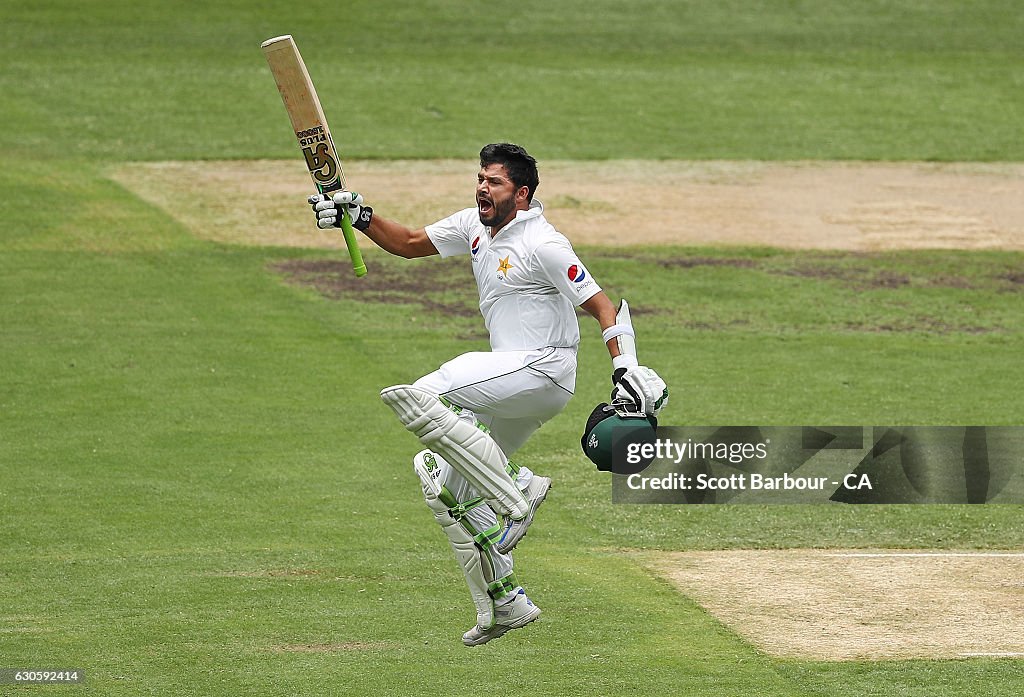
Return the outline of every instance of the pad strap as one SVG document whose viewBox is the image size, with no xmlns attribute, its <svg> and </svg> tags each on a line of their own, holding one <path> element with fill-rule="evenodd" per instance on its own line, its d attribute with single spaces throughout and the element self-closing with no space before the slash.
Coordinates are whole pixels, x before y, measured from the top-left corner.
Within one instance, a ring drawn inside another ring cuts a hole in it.
<svg viewBox="0 0 1024 697">
<path fill-rule="evenodd" d="M 494 600 L 501 600 L 516 590 L 520 585 L 514 573 L 488 584 L 488 595 Z"/>
<path fill-rule="evenodd" d="M 500 539 L 502 531 L 502 527 L 496 525 L 489 529 L 474 535 L 474 539 L 481 548 L 486 550 L 493 546 Z"/>
<path fill-rule="evenodd" d="M 514 479 L 516 479 L 521 469 L 521 466 L 511 460 L 507 460 L 505 467 L 507 473 Z"/>
<path fill-rule="evenodd" d="M 467 410 L 463 407 L 453 402 L 443 395 L 438 397 L 438 399 L 441 403 L 454 413 L 460 415 Z M 490 428 L 478 420 L 474 418 L 474 426 L 485 433 L 490 433 Z"/>
<path fill-rule="evenodd" d="M 468 512 L 485 502 L 483 497 L 476 497 L 464 502 L 458 502 L 455 496 L 446 487 L 442 486 L 437 498 L 448 508 L 449 512 L 456 521 L 461 521 Z"/>
</svg>

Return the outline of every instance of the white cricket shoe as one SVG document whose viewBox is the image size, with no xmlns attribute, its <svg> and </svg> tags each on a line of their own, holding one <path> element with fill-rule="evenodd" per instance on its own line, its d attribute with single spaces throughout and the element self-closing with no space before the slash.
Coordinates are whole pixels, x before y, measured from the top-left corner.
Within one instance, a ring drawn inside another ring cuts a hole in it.
<svg viewBox="0 0 1024 697">
<path fill-rule="evenodd" d="M 536 512 L 547 495 L 551 486 L 551 478 L 534 475 L 523 494 L 529 505 L 527 514 L 521 520 L 514 520 L 507 517 L 501 537 L 495 546 L 496 551 L 502 554 L 507 554 L 511 552 L 526 534 L 532 522 Z"/>
<path fill-rule="evenodd" d="M 484 629 L 477 625 L 472 628 L 463 635 L 463 643 L 467 646 L 477 646 L 499 637 L 511 630 L 520 628 L 539 618 L 541 611 L 528 597 L 521 588 L 515 595 L 513 600 L 495 608 L 495 622 L 490 628 Z"/>
</svg>

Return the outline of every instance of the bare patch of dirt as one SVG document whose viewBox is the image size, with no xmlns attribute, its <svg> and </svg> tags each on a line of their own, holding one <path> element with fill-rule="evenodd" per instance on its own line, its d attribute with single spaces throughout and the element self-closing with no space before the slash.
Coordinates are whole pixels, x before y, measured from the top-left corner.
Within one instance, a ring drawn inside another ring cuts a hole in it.
<svg viewBox="0 0 1024 697">
<path fill-rule="evenodd" d="M 537 197 L 546 203 L 547 218 L 575 243 L 593 245 L 749 245 L 799 249 L 876 250 L 905 249 L 1024 249 L 1024 164 L 822 163 L 639 161 L 568 162 L 541 162 L 541 184 Z M 316 230 L 304 201 L 312 187 L 299 159 L 282 161 L 250 161 L 135 163 L 123 165 L 110 172 L 113 179 L 170 214 L 200 237 L 238 244 L 332 248 L 344 247 L 338 232 Z M 467 160 L 346 162 L 350 186 L 361 193 L 382 214 L 417 228 L 472 204 L 477 163 Z"/>
<path fill-rule="evenodd" d="M 1017 289 L 1024 287 L 1024 272 L 1010 272 L 1001 276 L 1000 279 L 1006 281 Z"/>
<path fill-rule="evenodd" d="M 1002 327 L 985 327 L 973 325 L 965 325 L 953 324 L 928 316 L 908 317 L 904 322 L 894 323 L 870 324 L 866 322 L 847 322 L 844 326 L 845 330 L 860 332 L 884 334 L 896 333 L 923 332 L 944 335 L 958 333 L 977 335 L 995 333 L 1005 331 Z"/>
<path fill-rule="evenodd" d="M 226 578 L 243 578 L 282 579 L 311 578 L 322 576 L 323 572 L 313 569 L 270 569 L 266 570 L 240 571 L 234 571 L 212 572 L 210 576 Z"/>
<path fill-rule="evenodd" d="M 928 285 L 934 287 L 967 290 L 973 289 L 977 286 L 969 280 L 965 278 L 957 276 L 941 275 L 929 279 Z"/>
<path fill-rule="evenodd" d="M 272 650 L 279 653 L 333 653 L 359 651 L 375 651 L 390 648 L 389 644 L 385 642 L 342 642 L 338 643 L 296 644 L 289 644 L 274 646 Z"/>
<path fill-rule="evenodd" d="M 346 260 L 314 259 L 293 259 L 272 264 L 271 270 L 283 276 L 286 281 L 294 285 L 312 288 L 325 297 L 333 300 L 364 301 L 418 306 L 424 310 L 446 316 L 465 317 L 479 317 L 478 299 L 469 284 L 451 284 L 454 275 L 469 273 L 455 260 L 443 260 L 432 263 L 415 263 L 415 269 L 387 264 L 376 265 L 373 273 L 360 278 L 354 276 L 350 262 Z"/>
<path fill-rule="evenodd" d="M 759 265 L 752 259 L 732 258 L 690 257 L 679 257 L 658 260 L 658 264 L 663 267 L 668 268 L 690 269 L 704 266 L 713 267 L 748 268 L 755 268 Z"/>
<path fill-rule="evenodd" d="M 648 565 L 726 625 L 765 652 L 775 656 L 819 660 L 950 658 L 974 656 L 1024 656 L 1024 554 L 1011 552 L 943 552 L 804 550 L 732 551 L 668 553 L 654 558 L 643 556 Z"/>
<path fill-rule="evenodd" d="M 817 280 L 836 281 L 858 290 L 881 289 L 893 289 L 902 287 L 910 284 L 910 278 L 905 275 L 889 271 L 860 267 L 845 267 L 822 263 L 811 265 L 802 265 L 784 272 L 787 275 Z"/>
</svg>

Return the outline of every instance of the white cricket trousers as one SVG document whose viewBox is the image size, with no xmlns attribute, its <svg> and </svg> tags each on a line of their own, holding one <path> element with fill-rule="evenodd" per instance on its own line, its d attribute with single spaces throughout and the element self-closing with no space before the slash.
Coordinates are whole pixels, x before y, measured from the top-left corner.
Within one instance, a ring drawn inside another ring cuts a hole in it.
<svg viewBox="0 0 1024 697">
<path fill-rule="evenodd" d="M 548 347 L 529 351 L 472 352 L 463 354 L 445 363 L 437 370 L 417 380 L 414 386 L 446 399 L 456 405 L 473 413 L 479 421 L 488 427 L 492 436 L 507 457 L 520 448 L 542 424 L 559 413 L 569 401 L 575 388 L 576 349 Z"/>
</svg>

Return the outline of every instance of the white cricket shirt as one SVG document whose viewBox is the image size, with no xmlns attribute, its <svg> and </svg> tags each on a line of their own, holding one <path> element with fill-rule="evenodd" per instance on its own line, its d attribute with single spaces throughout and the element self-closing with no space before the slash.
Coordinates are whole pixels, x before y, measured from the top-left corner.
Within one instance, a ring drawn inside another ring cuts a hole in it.
<svg viewBox="0 0 1024 697">
<path fill-rule="evenodd" d="M 551 346 L 577 349 L 580 340 L 579 327 L 574 308 L 602 290 L 575 253 L 569 241 L 544 218 L 542 204 L 535 199 L 528 210 L 522 211 L 492 239 L 489 228 L 480 223 L 477 207 L 465 209 L 425 228 L 427 234 L 442 257 L 470 254 L 479 291 L 480 309 L 490 336 L 491 349 L 495 351 L 528 350 Z"/>
</svg>

